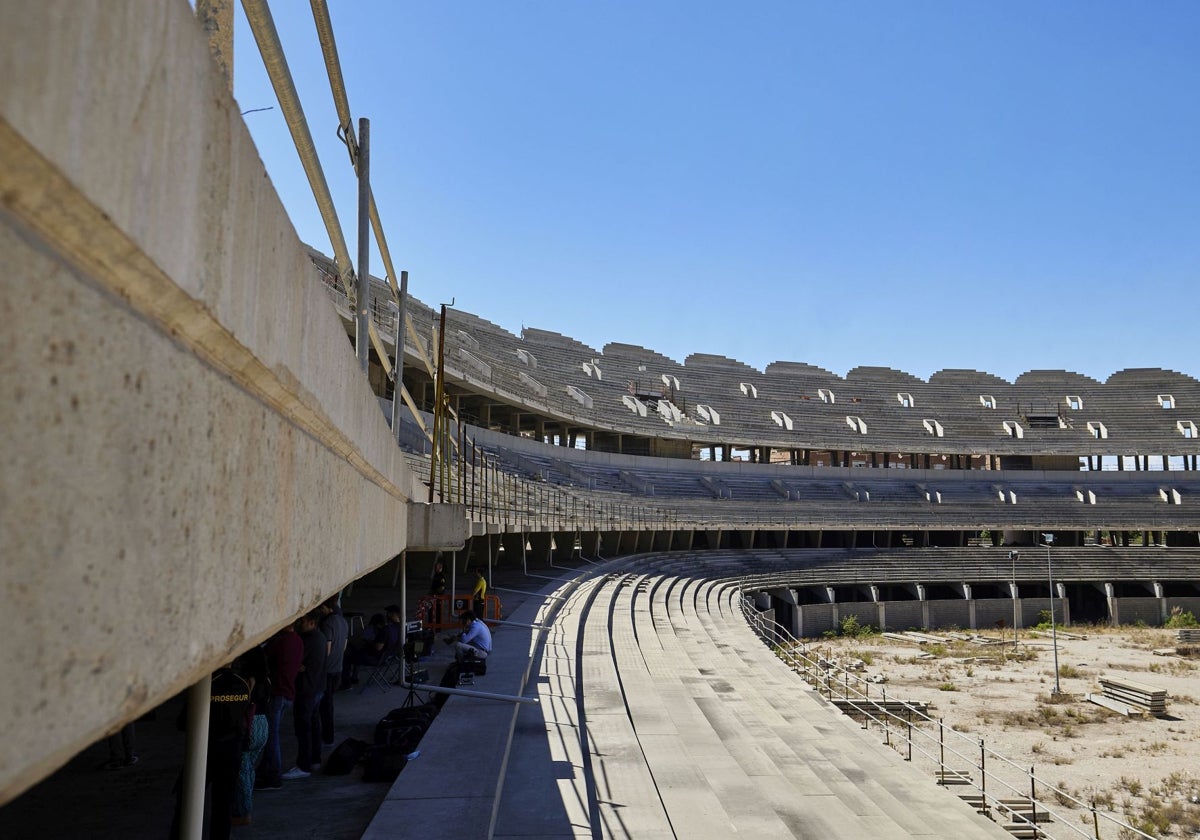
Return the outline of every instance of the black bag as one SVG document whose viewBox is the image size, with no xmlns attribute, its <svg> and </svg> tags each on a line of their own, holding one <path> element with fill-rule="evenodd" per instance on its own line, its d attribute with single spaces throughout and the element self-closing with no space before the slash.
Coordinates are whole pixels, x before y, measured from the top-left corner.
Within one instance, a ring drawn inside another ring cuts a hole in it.
<svg viewBox="0 0 1200 840">
<path fill-rule="evenodd" d="M 322 768 L 327 775 L 348 775 L 363 758 L 370 746 L 367 742 L 353 738 L 347 738 L 332 751 L 322 764 Z"/>
<path fill-rule="evenodd" d="M 406 727 L 397 727 L 388 731 L 386 737 L 386 745 L 402 751 L 406 755 L 416 750 L 425 731 L 423 727 L 410 726 Z"/>
<path fill-rule="evenodd" d="M 486 674 L 486 659 L 481 659 L 477 657 L 474 651 L 468 651 L 462 659 L 460 666 L 462 674 L 472 674 L 476 676 L 481 676 Z"/>
<path fill-rule="evenodd" d="M 402 717 L 397 719 L 385 718 L 378 722 L 374 735 L 374 741 L 375 745 L 399 743 L 402 739 L 405 744 L 411 742 L 414 748 L 430 725 L 427 720 Z"/>
<path fill-rule="evenodd" d="M 364 765 L 363 782 L 394 782 L 397 777 L 407 764 L 407 756 L 412 750 L 402 751 L 395 747 L 384 745 L 378 745 L 369 748 L 364 758 Z"/>
<path fill-rule="evenodd" d="M 415 724 L 430 724 L 439 711 L 439 707 L 432 702 L 416 706 L 400 707 L 393 709 L 386 714 L 382 720 L 406 721 Z"/>
</svg>

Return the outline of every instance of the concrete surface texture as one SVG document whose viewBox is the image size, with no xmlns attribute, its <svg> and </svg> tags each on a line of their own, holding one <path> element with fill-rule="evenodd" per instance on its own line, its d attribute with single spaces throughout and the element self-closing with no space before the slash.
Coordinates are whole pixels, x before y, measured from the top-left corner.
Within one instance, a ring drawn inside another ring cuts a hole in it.
<svg viewBox="0 0 1200 840">
<path fill-rule="evenodd" d="M 413 479 L 391 440 L 387 425 L 265 172 L 188 3 L 47 1 L 17 3 L 0 33 L 0 243 L 7 261 L 0 287 L 0 428 L 0 533 L 6 556 L 0 573 L 12 634 L 7 641 L 9 672 L 25 676 L 0 686 L 0 803 L 7 800 L 97 738 L 152 708 L 300 612 L 404 550 Z"/>
</svg>

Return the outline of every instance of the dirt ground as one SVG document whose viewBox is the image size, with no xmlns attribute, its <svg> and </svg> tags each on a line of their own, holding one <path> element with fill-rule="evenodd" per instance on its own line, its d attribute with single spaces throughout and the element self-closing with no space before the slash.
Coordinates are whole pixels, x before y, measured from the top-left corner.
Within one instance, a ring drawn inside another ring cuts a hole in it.
<svg viewBox="0 0 1200 840">
<path fill-rule="evenodd" d="M 1095 828 L 1089 804 L 1095 802 L 1100 817 L 1100 837 L 1139 836 L 1105 821 L 1104 814 L 1116 815 L 1153 837 L 1200 837 L 1200 658 L 1154 653 L 1177 647 L 1175 631 L 1166 629 L 1073 627 L 1058 632 L 1058 675 L 1062 693 L 1055 695 L 1054 650 L 1049 632 L 1022 630 L 1015 650 L 1012 630 L 974 633 L 936 632 L 922 644 L 909 633 L 906 641 L 883 635 L 820 640 L 810 647 L 840 664 L 860 660 L 863 675 L 872 681 L 870 696 L 930 703 L 930 715 L 963 735 L 945 735 L 945 766 L 969 771 L 977 783 L 984 774 L 989 794 L 1003 798 L 1029 797 L 1033 767 L 1037 796 L 1078 830 L 1060 832 L 1046 826 L 1056 836 L 1093 837 Z M 1087 700 L 1084 695 L 1101 693 L 1100 677 L 1118 677 L 1167 690 L 1167 716 L 1121 716 Z M 939 745 L 936 725 L 925 724 L 914 738 L 914 761 L 930 774 L 938 771 Z M 880 732 L 903 754 L 908 748 L 902 731 Z M 985 774 L 980 773 L 981 738 L 985 746 Z"/>
</svg>

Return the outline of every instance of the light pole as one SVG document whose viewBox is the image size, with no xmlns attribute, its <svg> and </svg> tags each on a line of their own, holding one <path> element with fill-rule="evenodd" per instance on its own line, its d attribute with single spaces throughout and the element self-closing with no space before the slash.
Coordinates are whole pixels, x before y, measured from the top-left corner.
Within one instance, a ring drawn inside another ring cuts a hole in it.
<svg viewBox="0 0 1200 840">
<path fill-rule="evenodd" d="M 1055 595 L 1052 571 L 1051 554 L 1051 546 L 1054 540 L 1054 535 L 1050 533 L 1043 533 L 1043 539 L 1047 549 L 1048 578 L 1050 587 L 1050 605 L 1053 653 L 1054 657 L 1055 683 L 1053 694 L 1057 695 L 1061 693 L 1059 674 L 1059 670 L 1055 612 Z"/>
<path fill-rule="evenodd" d="M 1018 614 L 1017 589 L 1015 571 L 1015 565 L 1020 553 L 1014 550 L 1009 552 L 1009 558 L 1012 564 L 1012 588 L 1011 595 L 1013 602 L 1014 653 L 1017 652 L 1019 642 L 1018 635 Z"/>
</svg>

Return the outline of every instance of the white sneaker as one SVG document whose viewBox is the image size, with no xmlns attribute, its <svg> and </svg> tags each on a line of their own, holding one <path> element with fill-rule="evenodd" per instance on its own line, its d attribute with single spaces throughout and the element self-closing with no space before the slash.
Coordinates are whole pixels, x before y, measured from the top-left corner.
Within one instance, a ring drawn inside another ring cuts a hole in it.
<svg viewBox="0 0 1200 840">
<path fill-rule="evenodd" d="M 308 772 L 303 770 L 298 767 L 294 767 L 280 775 L 283 780 L 292 780 L 306 778 L 312 775 Z"/>
</svg>

